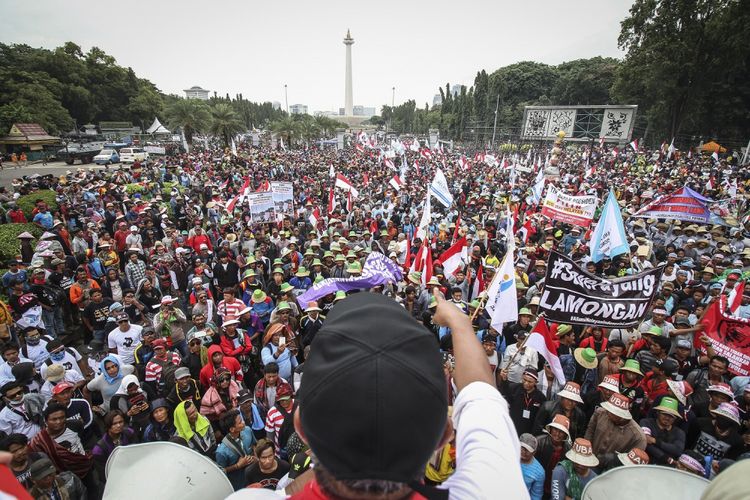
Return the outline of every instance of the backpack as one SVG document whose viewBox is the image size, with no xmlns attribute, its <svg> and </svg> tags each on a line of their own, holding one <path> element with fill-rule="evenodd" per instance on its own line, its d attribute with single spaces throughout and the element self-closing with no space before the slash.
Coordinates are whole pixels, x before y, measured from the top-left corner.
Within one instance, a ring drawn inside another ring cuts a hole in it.
<svg viewBox="0 0 750 500">
<path fill-rule="evenodd" d="M 179 367 L 171 362 L 171 358 L 165 361 L 155 357 L 151 357 L 150 362 L 153 362 L 162 367 L 161 376 L 157 388 L 159 393 L 165 396 L 165 388 L 169 387 L 170 388 L 174 386 L 176 382 L 175 373 Z"/>
</svg>

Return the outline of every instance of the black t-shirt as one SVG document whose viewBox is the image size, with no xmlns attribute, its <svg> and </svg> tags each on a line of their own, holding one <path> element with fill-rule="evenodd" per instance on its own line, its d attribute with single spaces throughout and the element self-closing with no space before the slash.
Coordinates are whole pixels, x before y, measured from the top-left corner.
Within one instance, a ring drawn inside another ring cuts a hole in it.
<svg viewBox="0 0 750 500">
<path fill-rule="evenodd" d="M 103 298 L 101 302 L 99 303 L 90 302 L 84 309 L 83 316 L 90 321 L 95 330 L 103 330 L 105 328 L 109 314 L 109 308 L 113 301 L 108 298 Z"/>
<path fill-rule="evenodd" d="M 275 490 L 280 479 L 289 472 L 290 466 L 288 462 L 277 459 L 278 465 L 276 469 L 272 472 L 267 474 L 261 471 L 257 462 L 246 469 L 245 476 L 248 486 L 259 483 L 262 488 L 271 490 Z"/>
</svg>

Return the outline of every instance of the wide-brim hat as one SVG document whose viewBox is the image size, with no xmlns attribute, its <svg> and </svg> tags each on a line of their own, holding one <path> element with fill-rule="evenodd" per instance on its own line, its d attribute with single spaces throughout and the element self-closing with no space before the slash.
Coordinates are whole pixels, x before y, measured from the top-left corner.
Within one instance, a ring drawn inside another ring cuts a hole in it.
<svg viewBox="0 0 750 500">
<path fill-rule="evenodd" d="M 663 397 L 660 402 L 661 403 L 657 406 L 653 409 L 658 412 L 659 411 L 669 414 L 681 419 L 682 417 L 678 409 L 678 400 L 673 398 Z"/>
<path fill-rule="evenodd" d="M 582 404 L 583 401 L 580 395 L 580 386 L 573 382 L 567 382 L 563 388 L 557 394 L 558 396 L 575 401 Z"/>
<path fill-rule="evenodd" d="M 718 407 L 714 409 L 709 410 L 712 415 L 716 417 L 722 417 L 732 421 L 738 425 L 741 425 L 738 408 L 734 404 L 730 403 L 720 403 Z"/>
<path fill-rule="evenodd" d="M 618 458 L 622 464 L 627 466 L 634 465 L 647 465 L 649 462 L 649 456 L 645 451 L 638 448 L 633 448 L 630 452 L 624 453 L 617 453 Z"/>
<path fill-rule="evenodd" d="M 578 437 L 574 442 L 572 447 L 565 455 L 569 460 L 577 464 L 588 467 L 595 467 L 599 465 L 599 461 L 593 452 L 591 443 L 587 440 Z"/>
<path fill-rule="evenodd" d="M 643 373 L 641 372 L 640 367 L 635 365 L 637 362 L 638 364 L 637 360 L 628 360 L 620 369 L 620 371 L 629 371 L 638 375 L 642 377 Z M 634 361 L 634 363 L 630 363 L 630 361 Z"/>
<path fill-rule="evenodd" d="M 620 401 L 620 404 L 627 404 L 629 407 L 629 404 L 627 396 L 618 393 L 614 393 L 610 398 L 610 400 L 601 403 L 601 407 L 614 415 L 627 420 L 632 420 L 632 415 L 629 410 L 630 409 L 612 403 L 612 401 Z"/>
<path fill-rule="evenodd" d="M 267 296 L 265 292 L 259 289 L 258 289 L 253 292 L 251 299 L 251 302 L 255 303 L 259 303 L 264 302 L 267 298 Z"/>
<path fill-rule="evenodd" d="M 587 369 L 592 369 L 598 367 L 598 360 L 596 356 L 596 351 L 591 348 L 576 348 L 574 351 L 574 357 L 577 362 L 582 366 Z M 593 360 L 590 355 L 593 351 Z"/>
</svg>

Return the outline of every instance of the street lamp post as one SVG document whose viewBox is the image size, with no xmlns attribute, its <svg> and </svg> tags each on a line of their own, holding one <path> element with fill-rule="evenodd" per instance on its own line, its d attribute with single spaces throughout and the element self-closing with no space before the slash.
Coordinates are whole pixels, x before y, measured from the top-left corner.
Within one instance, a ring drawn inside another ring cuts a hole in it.
<svg viewBox="0 0 750 500">
<path fill-rule="evenodd" d="M 493 132 L 492 139 L 491 148 L 494 149 L 495 138 L 496 134 L 496 130 L 497 118 L 499 110 L 499 98 L 500 96 L 498 92 L 496 103 L 496 108 L 494 116 Z"/>
<path fill-rule="evenodd" d="M 289 114 L 288 95 L 287 84 L 284 85 L 285 95 L 285 105 L 287 114 Z"/>
</svg>

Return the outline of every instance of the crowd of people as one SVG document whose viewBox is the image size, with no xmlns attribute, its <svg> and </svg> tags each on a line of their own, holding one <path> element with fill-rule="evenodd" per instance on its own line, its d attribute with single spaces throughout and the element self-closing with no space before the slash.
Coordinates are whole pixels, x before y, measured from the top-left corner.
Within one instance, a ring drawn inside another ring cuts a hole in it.
<svg viewBox="0 0 750 500">
<path fill-rule="evenodd" d="M 482 161 L 475 151 L 405 150 L 387 163 L 376 144 L 343 149 L 273 149 L 241 143 L 236 154 L 215 145 L 111 170 L 78 169 L 59 176 L 20 177 L 0 192 L 7 223 L 33 221 L 42 235 L 19 234 L 17 258 L 10 260 L 1 281 L 7 298 L 0 367 L 0 449 L 12 453 L 10 469 L 34 498 L 100 498 L 106 482 L 105 466 L 114 449 L 134 443 L 168 441 L 179 443 L 215 461 L 236 490 L 253 487 L 282 490 L 317 463 L 306 440 L 295 430 L 294 417 L 306 362 L 329 315 L 351 295 L 370 293 L 392 298 L 433 341 L 428 348 L 441 353 L 449 406 L 458 398 L 452 329 L 435 321 L 436 290 L 470 319 L 498 392 L 504 396 L 520 447 L 519 467 L 531 499 L 579 500 L 586 484 L 602 472 L 624 465 L 664 465 L 712 479 L 735 461 L 750 456 L 750 388 L 746 377 L 732 376 L 729 359 L 716 354 L 700 320 L 710 303 L 740 284 L 750 270 L 750 220 L 741 217 L 749 174 L 735 159 L 583 145 L 566 147 L 548 182 L 569 194 L 596 194 L 602 201 L 613 187 L 624 215 L 632 252 L 596 263 L 588 261 L 591 230 L 544 218 L 529 193 L 538 171 L 548 160 L 545 146 L 507 156 L 508 163 L 526 165 L 527 174 Z M 552 248 L 571 257 L 593 274 L 613 278 L 665 265 L 657 296 L 639 327 L 608 330 L 595 325 L 552 325 L 556 349 L 567 380 L 558 380 L 546 360 L 524 342 L 544 313 L 539 307 L 548 256 Z M 647 202 L 684 185 L 724 203 L 726 225 L 700 225 L 629 217 Z M 362 290 L 340 291 L 302 304 L 297 298 L 325 279 L 358 277 L 372 252 L 380 252 L 404 269 L 403 280 Z M 519 318 L 495 330 L 484 306 L 487 287 L 506 253 L 512 238 Z M 294 183 L 294 210 L 271 223 L 257 223 L 242 196 L 244 184 L 261 191 L 271 180 Z M 436 487 L 449 480 L 457 467 L 457 434 L 434 452 L 417 480 Z M 448 209 L 433 201 L 430 223 L 419 229 L 427 188 L 439 167 L 444 172 L 455 201 Z M 464 265 L 446 274 L 439 256 L 464 235 L 470 244 Z M 411 265 L 421 246 L 431 246 L 433 261 L 429 282 Z M 16 202 L 19 196 L 55 192 L 55 207 L 39 196 L 32 213 L 25 213 Z M 343 174 L 358 190 L 356 197 L 334 186 L 333 172 Z M 736 315 L 750 319 L 750 287 Z M 509 234 L 508 211 L 526 234 Z M 395 173 L 400 170 L 400 188 L 388 183 Z M 740 194 L 727 194 L 734 182 Z"/>
</svg>

